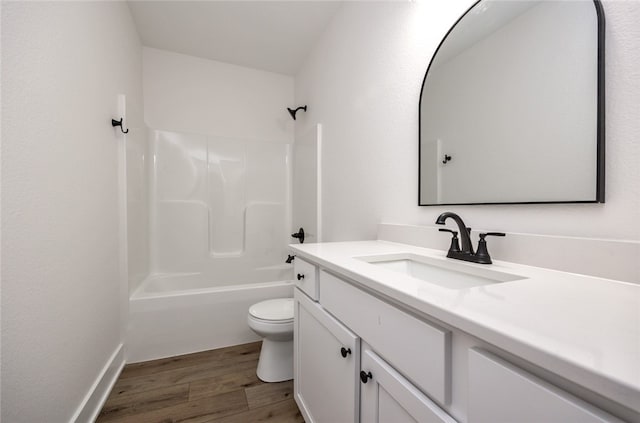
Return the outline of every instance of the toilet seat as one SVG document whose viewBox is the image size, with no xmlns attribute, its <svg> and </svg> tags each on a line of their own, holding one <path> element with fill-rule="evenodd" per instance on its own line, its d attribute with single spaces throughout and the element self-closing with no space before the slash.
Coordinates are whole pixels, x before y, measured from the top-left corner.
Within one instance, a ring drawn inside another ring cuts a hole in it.
<svg viewBox="0 0 640 423">
<path fill-rule="evenodd" d="M 279 320 L 271 320 L 261 319 L 251 315 L 249 315 L 249 320 L 250 320 L 257 323 L 266 324 L 274 326 L 282 325 L 291 324 L 293 323 L 293 319 Z"/>
<path fill-rule="evenodd" d="M 294 317 L 294 306 L 292 298 L 277 298 L 279 299 L 266 300 L 252 305 L 249 309 L 249 313 L 250 317 L 256 320 L 276 324 L 292 322 Z"/>
</svg>

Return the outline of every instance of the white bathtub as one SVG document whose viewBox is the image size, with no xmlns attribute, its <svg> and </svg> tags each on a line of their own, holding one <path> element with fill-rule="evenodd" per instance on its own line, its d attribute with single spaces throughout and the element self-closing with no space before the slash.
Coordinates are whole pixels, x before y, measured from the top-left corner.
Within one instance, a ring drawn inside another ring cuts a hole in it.
<svg viewBox="0 0 640 423">
<path fill-rule="evenodd" d="M 130 297 L 129 322 L 127 330 L 126 355 L 128 363 L 144 361 L 245 343 L 259 340 L 258 336 L 250 330 L 247 324 L 247 314 L 249 306 L 256 302 L 273 298 L 293 296 L 293 280 L 222 286 L 212 286 L 211 278 L 197 273 L 150 275 Z M 264 270 L 264 277 L 271 277 L 275 274 L 285 275 L 291 277 L 290 267 L 279 267 Z"/>
</svg>

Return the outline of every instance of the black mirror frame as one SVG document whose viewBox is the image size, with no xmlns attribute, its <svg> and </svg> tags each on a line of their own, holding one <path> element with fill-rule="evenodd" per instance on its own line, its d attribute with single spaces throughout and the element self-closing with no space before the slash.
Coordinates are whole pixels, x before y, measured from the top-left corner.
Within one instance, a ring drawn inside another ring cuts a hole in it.
<svg viewBox="0 0 640 423">
<path fill-rule="evenodd" d="M 592 203 L 605 203 L 605 24 L 604 11 L 600 0 L 592 0 L 596 11 L 597 21 L 597 103 L 596 156 L 597 154 L 596 196 L 595 200 L 575 201 L 542 201 L 520 202 L 486 202 L 462 203 L 422 204 L 420 199 L 421 187 L 421 177 L 422 171 L 421 166 L 422 96 L 427 76 L 437 54 L 443 44 L 449 35 L 461 20 L 482 0 L 478 0 L 472 5 L 467 10 L 452 26 L 445 35 L 434 52 L 422 82 L 419 98 L 418 121 L 418 206 L 444 206 L 467 205 L 518 204 L 547 204 Z"/>
</svg>

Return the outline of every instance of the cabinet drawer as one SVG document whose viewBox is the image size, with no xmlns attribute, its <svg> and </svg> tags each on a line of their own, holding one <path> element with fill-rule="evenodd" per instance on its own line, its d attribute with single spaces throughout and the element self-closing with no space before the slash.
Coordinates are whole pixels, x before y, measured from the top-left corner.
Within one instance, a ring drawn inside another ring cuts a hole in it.
<svg viewBox="0 0 640 423">
<path fill-rule="evenodd" d="M 298 256 L 295 257 L 294 264 L 294 279 L 296 286 L 300 288 L 303 292 L 316 301 L 318 300 L 318 270 L 317 266 L 305 261 Z"/>
<path fill-rule="evenodd" d="M 468 423 L 520 422 L 524 423 L 547 422 L 545 423 L 562 422 L 599 423 L 608 422 L 622 423 L 618 419 L 591 405 L 486 351 L 474 348 L 469 350 L 469 366 Z"/>
<path fill-rule="evenodd" d="M 320 282 L 322 286 L 320 301 L 323 306 L 370 345 L 379 354 L 397 370 L 434 400 L 444 405 L 450 402 L 451 368 L 451 335 L 449 331 L 414 317 L 379 299 L 347 283 L 324 271 L 320 271 Z"/>
</svg>

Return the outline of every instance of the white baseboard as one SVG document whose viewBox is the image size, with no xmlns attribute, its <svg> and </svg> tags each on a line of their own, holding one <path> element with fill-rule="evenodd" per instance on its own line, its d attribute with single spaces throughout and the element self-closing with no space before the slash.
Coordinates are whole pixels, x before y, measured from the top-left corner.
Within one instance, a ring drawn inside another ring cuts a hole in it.
<svg viewBox="0 0 640 423">
<path fill-rule="evenodd" d="M 123 344 L 121 342 L 115 350 L 103 368 L 70 421 L 76 423 L 89 423 L 95 421 L 113 387 L 125 364 Z"/>
</svg>

